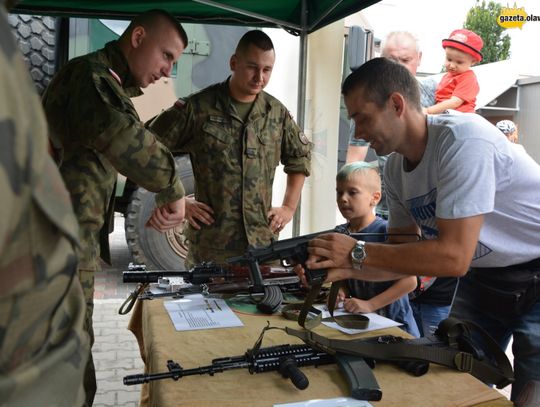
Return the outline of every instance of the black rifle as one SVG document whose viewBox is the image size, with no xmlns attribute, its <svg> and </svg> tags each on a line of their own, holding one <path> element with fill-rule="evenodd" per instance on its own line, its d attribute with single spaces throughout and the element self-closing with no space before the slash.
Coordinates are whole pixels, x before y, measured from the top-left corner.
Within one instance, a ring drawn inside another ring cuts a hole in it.
<svg viewBox="0 0 540 407">
<path fill-rule="evenodd" d="M 304 265 L 308 257 L 307 247 L 310 241 L 321 234 L 334 232 L 331 230 L 320 232 L 277 241 L 272 240 L 269 246 L 261 247 L 248 247 L 244 255 L 230 258 L 226 262 L 233 264 L 244 264 L 248 266 L 252 275 L 258 274 L 259 264 L 276 260 L 280 260 L 282 267 L 291 267 L 298 263 Z M 326 271 L 305 269 L 309 281 L 316 281 L 322 279 L 324 280 L 326 276 Z M 261 283 L 254 281 L 254 284 Z"/>
<path fill-rule="evenodd" d="M 194 285 L 206 284 L 211 282 L 236 281 L 249 281 L 251 277 L 249 270 L 245 267 L 231 265 L 229 266 L 222 266 L 209 262 L 204 262 L 194 266 L 189 270 L 146 270 L 146 265 L 135 265 L 130 263 L 128 270 L 123 272 L 123 283 L 154 283 L 163 278 L 176 277 L 182 277 L 185 281 Z M 284 270 L 280 268 L 274 268 L 270 266 L 263 266 L 260 268 L 261 278 L 266 284 L 271 284 L 271 281 L 276 278 L 295 277 L 295 273 L 288 270 Z M 270 283 L 265 282 L 270 281 Z"/>
<path fill-rule="evenodd" d="M 153 374 L 141 374 L 126 376 L 123 380 L 124 385 L 132 385 L 144 383 L 155 380 L 168 379 L 177 380 L 184 376 L 220 373 L 229 370 L 247 368 L 251 374 L 272 371 L 278 371 L 285 378 L 289 378 L 296 387 L 302 390 L 308 387 L 309 381 L 299 367 L 306 366 L 317 366 L 326 364 L 337 363 L 346 377 L 351 389 L 351 396 L 360 400 L 379 401 L 382 397 L 382 392 L 368 364 L 361 358 L 344 354 L 330 355 L 324 352 L 318 351 L 306 345 L 279 345 L 274 347 L 261 348 L 257 351 L 248 350 L 244 355 L 214 359 L 211 365 L 189 369 L 184 369 L 177 363 L 171 360 L 167 362 L 168 372 Z"/>
<path fill-rule="evenodd" d="M 209 262 L 199 264 L 188 270 L 146 270 L 144 265 L 130 265 L 129 271 L 123 271 L 123 282 L 145 284 L 157 282 L 161 279 L 172 277 L 182 277 L 185 281 L 194 285 L 204 286 L 198 292 L 235 292 L 248 290 L 251 294 L 264 294 L 262 298 L 257 301 L 257 307 L 263 312 L 270 314 L 274 312 L 282 302 L 283 296 L 282 291 L 291 292 L 300 290 L 299 280 L 295 273 L 266 265 L 257 268 L 254 275 L 252 269 L 239 265 L 230 265 L 222 266 Z M 165 293 L 157 295 L 142 294 L 142 298 L 152 298 L 156 297 L 182 295 L 183 288 L 177 292 Z M 120 314 L 128 313 L 132 306 L 126 307 L 122 306 Z M 141 291 L 136 290 L 140 299 Z"/>
</svg>

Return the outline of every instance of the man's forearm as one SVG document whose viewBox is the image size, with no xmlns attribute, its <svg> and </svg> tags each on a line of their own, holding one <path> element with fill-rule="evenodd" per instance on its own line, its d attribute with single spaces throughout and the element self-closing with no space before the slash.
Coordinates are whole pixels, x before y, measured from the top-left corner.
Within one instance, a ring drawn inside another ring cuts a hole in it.
<svg viewBox="0 0 540 407">
<path fill-rule="evenodd" d="M 447 250 L 446 246 L 436 239 L 412 243 L 392 244 L 366 244 L 367 257 L 361 270 L 355 270 L 355 278 L 371 281 L 384 281 L 403 277 L 407 275 L 416 275 L 446 277 L 459 277 L 466 273 L 470 259 L 465 267 L 461 258 L 456 258 L 451 250 Z"/>
<path fill-rule="evenodd" d="M 298 204 L 306 176 L 302 173 L 291 173 L 287 175 L 287 185 L 285 193 L 283 200 L 282 205 L 292 209 L 294 212 Z"/>
</svg>

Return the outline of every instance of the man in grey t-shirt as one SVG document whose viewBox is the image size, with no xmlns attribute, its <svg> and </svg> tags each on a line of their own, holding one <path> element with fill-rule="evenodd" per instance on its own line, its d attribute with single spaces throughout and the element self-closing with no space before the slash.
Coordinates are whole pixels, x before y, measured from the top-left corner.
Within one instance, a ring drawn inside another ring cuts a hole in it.
<svg viewBox="0 0 540 407">
<path fill-rule="evenodd" d="M 381 55 L 386 58 L 390 59 L 403 65 L 415 76 L 421 61 L 422 53 L 419 47 L 417 39 L 411 33 L 403 31 L 396 31 L 388 34 L 384 42 Z M 354 122 L 351 120 L 349 147 L 347 153 L 346 163 L 365 160 L 369 146 L 365 141 L 354 137 L 355 127 Z M 435 91 L 437 86 L 437 82 L 430 78 L 418 79 L 421 97 L 421 106 L 426 107 L 435 104 Z M 376 209 L 377 214 L 386 219 L 388 218 L 388 212 L 384 182 L 383 183 L 381 200 Z M 377 156 L 380 174 L 382 178 L 387 156 Z"/>
<path fill-rule="evenodd" d="M 517 401 L 525 394 L 540 391 L 540 208 L 540 165 L 521 149 L 508 142 L 499 130 L 479 115 L 458 113 L 427 116 L 423 113 L 414 77 L 401 65 L 384 58 L 376 58 L 364 64 L 346 79 L 342 88 L 348 113 L 360 130 L 360 134 L 380 156 L 392 153 L 385 168 L 390 216 L 388 227 L 389 244 L 359 242 L 348 236 L 334 233 L 321 235 L 310 242 L 307 269 L 328 269 L 327 282 L 355 278 L 368 281 L 384 281 L 412 275 L 460 277 L 451 313 L 452 317 L 479 325 L 504 349 L 513 336 L 515 382 L 512 386 L 512 400 Z M 405 243 L 405 238 L 394 234 L 421 233 L 423 240 Z"/>
</svg>

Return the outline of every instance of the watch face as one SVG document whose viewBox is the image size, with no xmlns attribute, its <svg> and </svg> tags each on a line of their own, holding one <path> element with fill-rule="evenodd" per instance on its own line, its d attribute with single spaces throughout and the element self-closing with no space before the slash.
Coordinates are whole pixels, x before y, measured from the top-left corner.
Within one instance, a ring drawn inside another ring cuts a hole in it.
<svg viewBox="0 0 540 407">
<path fill-rule="evenodd" d="M 351 253 L 353 260 L 357 261 L 361 261 L 365 259 L 366 255 L 364 248 L 364 242 L 357 242 L 354 248 Z"/>
</svg>

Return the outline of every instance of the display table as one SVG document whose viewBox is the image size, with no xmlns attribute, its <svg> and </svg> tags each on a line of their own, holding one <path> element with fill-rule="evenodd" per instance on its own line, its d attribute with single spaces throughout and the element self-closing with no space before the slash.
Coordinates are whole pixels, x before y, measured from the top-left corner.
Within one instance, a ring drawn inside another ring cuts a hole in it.
<svg viewBox="0 0 540 407">
<path fill-rule="evenodd" d="M 283 379 L 277 371 L 251 375 L 247 369 L 232 370 L 214 375 L 190 376 L 174 381 L 170 379 L 155 381 L 143 385 L 141 396 L 141 407 L 165 407 L 270 406 L 274 404 L 315 399 L 333 398 L 349 395 L 349 389 L 336 364 L 317 367 L 302 367 L 303 371 L 311 383 L 306 390 L 297 390 L 288 379 Z M 166 362 L 171 359 L 188 369 L 211 364 L 212 359 L 228 356 L 243 355 L 247 349 L 252 347 L 268 320 L 272 326 L 283 326 L 299 327 L 296 323 L 277 316 L 238 314 L 245 327 L 176 332 L 161 300 L 138 301 L 134 308 L 129 329 L 137 336 L 147 373 L 167 372 Z M 382 401 L 371 403 L 375 406 L 412 406 L 416 407 L 479 406 L 512 406 L 511 402 L 494 389 L 490 388 L 470 375 L 432 364 L 427 375 L 415 377 L 387 363 L 378 363 L 373 371 L 383 392 Z M 271 330 L 266 332 L 262 347 L 284 344 L 301 343 L 297 339 L 279 330 Z M 354 338 L 320 324 L 315 330 L 319 334 L 335 338 Z M 384 334 L 403 335 L 402 331 L 396 327 L 374 332 L 369 335 L 380 335 Z"/>
</svg>

